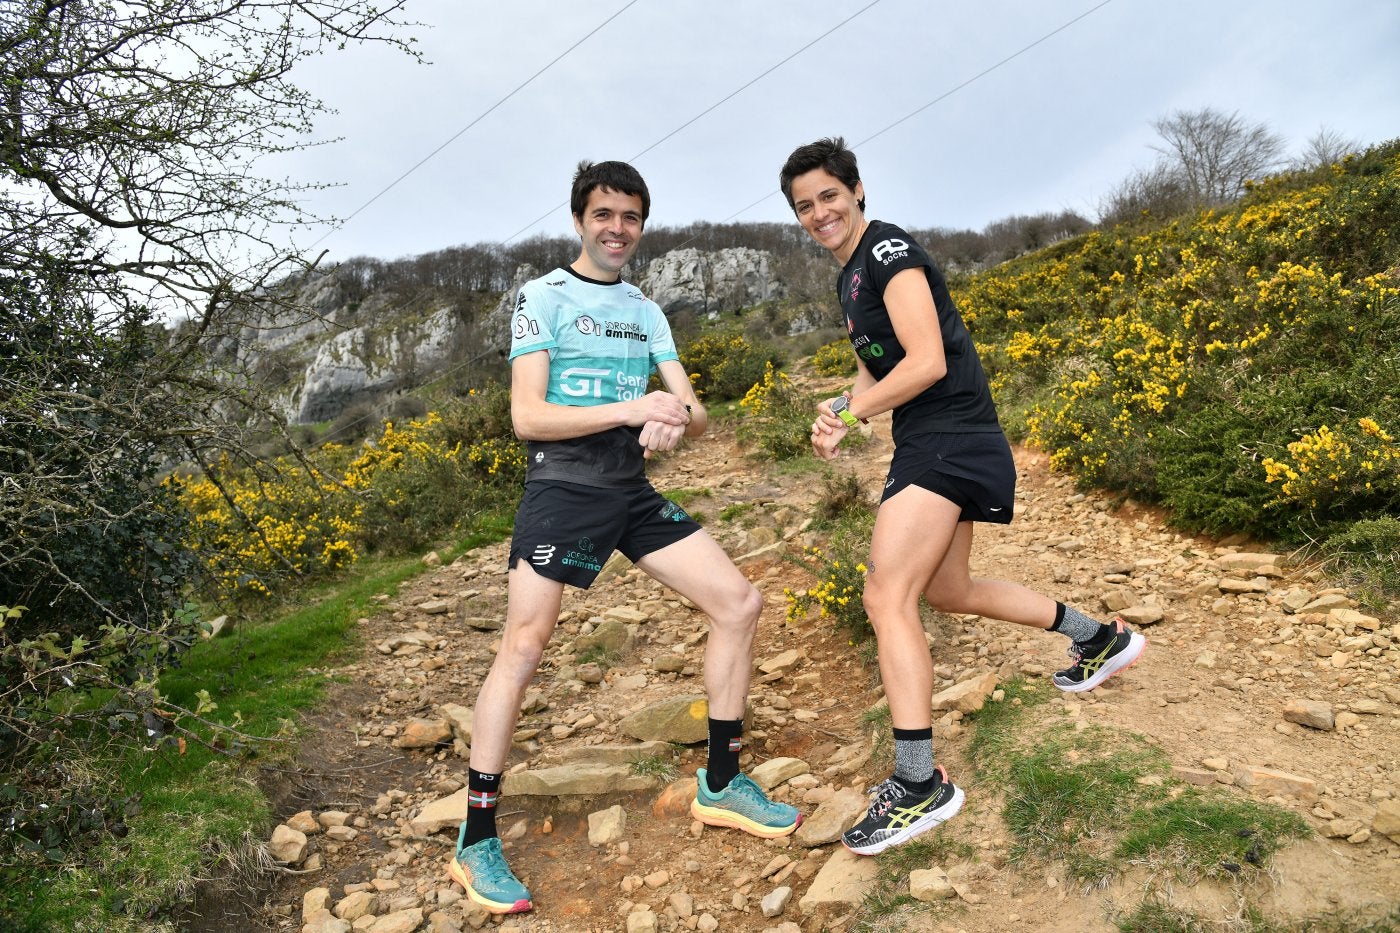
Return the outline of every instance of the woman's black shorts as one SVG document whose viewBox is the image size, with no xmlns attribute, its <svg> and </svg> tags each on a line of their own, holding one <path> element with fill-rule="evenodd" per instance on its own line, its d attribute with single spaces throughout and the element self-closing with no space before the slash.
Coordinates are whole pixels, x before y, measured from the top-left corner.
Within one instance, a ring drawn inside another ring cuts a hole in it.
<svg viewBox="0 0 1400 933">
<path fill-rule="evenodd" d="M 1013 514 L 1016 479 L 1016 468 L 1009 444 L 1001 431 L 980 433 L 936 433 L 914 436 L 897 445 L 882 496 L 882 502 L 910 485 L 916 485 L 951 500 L 962 508 L 960 520 L 1009 524 Z"/>
<path fill-rule="evenodd" d="M 595 487 L 556 481 L 529 482 L 516 514 L 508 565 L 513 569 L 521 559 L 528 562 L 538 575 L 576 587 L 588 588 L 615 549 L 634 561 L 691 535 L 702 528 L 680 506 L 666 499 L 647 483 L 625 487 Z"/>
</svg>

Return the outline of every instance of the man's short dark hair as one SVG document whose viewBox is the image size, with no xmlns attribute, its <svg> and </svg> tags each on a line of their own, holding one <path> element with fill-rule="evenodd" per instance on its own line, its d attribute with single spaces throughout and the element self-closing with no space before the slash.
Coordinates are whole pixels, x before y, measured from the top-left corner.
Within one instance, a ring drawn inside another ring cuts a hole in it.
<svg viewBox="0 0 1400 933">
<path fill-rule="evenodd" d="M 823 169 L 847 186 L 852 192 L 861 181 L 854 152 L 847 147 L 843 137 L 825 138 L 799 147 L 792 152 L 780 171 L 780 187 L 791 208 L 795 210 L 794 200 L 792 194 L 792 184 L 797 177 L 817 169 Z M 861 198 L 857 203 L 861 210 L 865 210 L 865 199 Z"/>
<path fill-rule="evenodd" d="M 642 221 L 646 221 L 650 208 L 650 196 L 646 185 L 639 172 L 629 164 L 621 161 L 607 161 L 596 163 L 586 160 L 579 162 L 573 181 L 571 200 L 571 211 L 575 217 L 581 218 L 586 208 L 591 192 L 600 187 L 640 198 L 642 203 Z"/>
</svg>

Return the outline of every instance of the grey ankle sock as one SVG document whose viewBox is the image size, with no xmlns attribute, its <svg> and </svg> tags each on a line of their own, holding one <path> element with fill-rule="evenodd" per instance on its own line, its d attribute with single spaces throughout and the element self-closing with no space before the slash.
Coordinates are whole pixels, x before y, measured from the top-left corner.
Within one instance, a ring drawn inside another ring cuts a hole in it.
<svg viewBox="0 0 1400 933">
<path fill-rule="evenodd" d="M 1057 602 L 1057 618 L 1050 630 L 1064 634 L 1077 644 L 1089 642 L 1101 632 L 1102 624 L 1072 607 Z"/>
<path fill-rule="evenodd" d="M 934 777 L 934 762 L 932 750 L 932 729 L 930 728 L 907 730 L 894 728 L 896 765 L 894 776 L 905 785 L 923 786 Z"/>
</svg>

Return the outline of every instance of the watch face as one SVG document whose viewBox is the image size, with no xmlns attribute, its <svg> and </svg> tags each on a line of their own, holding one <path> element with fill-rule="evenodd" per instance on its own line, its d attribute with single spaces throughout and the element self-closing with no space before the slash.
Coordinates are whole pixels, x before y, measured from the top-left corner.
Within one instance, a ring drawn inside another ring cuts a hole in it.
<svg viewBox="0 0 1400 933">
<path fill-rule="evenodd" d="M 844 396 L 834 399 L 830 406 L 832 412 L 838 414 L 848 408 L 848 401 Z"/>
</svg>

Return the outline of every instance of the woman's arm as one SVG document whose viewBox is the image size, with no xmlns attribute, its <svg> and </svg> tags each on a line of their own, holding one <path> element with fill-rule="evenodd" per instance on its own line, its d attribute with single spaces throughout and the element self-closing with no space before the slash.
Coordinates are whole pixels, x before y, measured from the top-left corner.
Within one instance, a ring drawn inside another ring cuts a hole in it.
<svg viewBox="0 0 1400 933">
<path fill-rule="evenodd" d="M 876 383 L 862 363 L 859 370 L 849 409 L 859 418 L 866 419 L 892 409 L 917 396 L 947 375 L 947 367 L 936 306 L 923 268 L 910 268 L 898 272 L 887 285 L 882 297 L 897 339 L 905 351 L 905 357 L 882 379 Z M 863 385 L 863 377 L 870 381 Z"/>
</svg>

